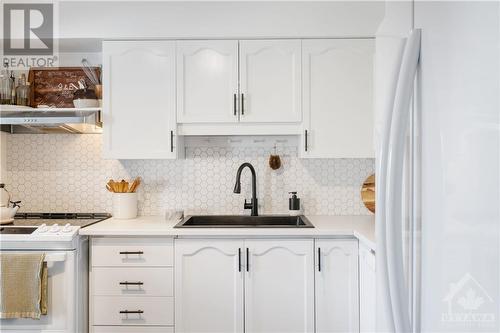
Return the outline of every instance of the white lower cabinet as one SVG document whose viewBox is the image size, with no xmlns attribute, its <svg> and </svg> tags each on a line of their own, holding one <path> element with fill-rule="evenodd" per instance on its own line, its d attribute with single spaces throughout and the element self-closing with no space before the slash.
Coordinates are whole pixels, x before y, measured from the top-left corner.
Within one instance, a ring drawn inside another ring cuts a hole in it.
<svg viewBox="0 0 500 333">
<path fill-rule="evenodd" d="M 245 278 L 245 331 L 254 333 L 261 332 L 314 332 L 314 300 L 313 239 L 307 240 L 282 239 L 280 240 L 245 240 L 245 246 L 248 251 Z"/>
<path fill-rule="evenodd" d="M 175 309 L 176 323 L 176 332 L 192 333 L 211 332 L 243 332 L 244 328 L 243 315 L 243 276 L 241 260 L 244 245 L 242 240 L 228 240 L 212 239 L 208 240 L 192 239 L 178 239 L 175 243 L 175 287 L 176 305 Z"/>
<path fill-rule="evenodd" d="M 316 264 L 315 281 L 315 296 L 316 304 L 315 308 L 316 318 L 316 332 L 332 333 L 333 332 L 359 332 L 359 326 L 358 261 L 358 241 L 345 239 L 317 239 L 315 242 Z"/>
<path fill-rule="evenodd" d="M 360 328 L 358 281 L 358 241 L 351 239 L 299 239 L 295 238 L 263 239 L 236 239 L 164 238 L 104 238 L 93 238 L 91 244 L 90 326 L 93 333 L 144 333 L 173 332 L 182 333 L 268 333 L 359 332 Z M 374 260 L 369 250 L 362 250 L 359 262 L 361 269 L 361 327 L 363 332 L 371 332 L 374 325 Z"/>
<path fill-rule="evenodd" d="M 313 240 L 268 239 L 264 240 L 235 240 L 213 239 L 209 240 L 187 239 L 176 239 L 175 264 L 176 332 L 283 332 L 314 332 L 314 285 Z"/>
<path fill-rule="evenodd" d="M 173 271 L 174 249 L 173 238 L 155 237 L 144 238 L 126 237 L 104 237 L 91 239 L 90 260 L 90 314 L 90 332 L 97 333 L 142 333 L 173 332 L 174 322 L 174 275 Z"/>
<path fill-rule="evenodd" d="M 376 332 L 376 282 L 375 259 L 375 252 L 367 247 L 360 245 L 359 260 L 359 264 L 360 274 L 359 278 L 360 300 L 360 332 L 369 333 Z"/>
</svg>

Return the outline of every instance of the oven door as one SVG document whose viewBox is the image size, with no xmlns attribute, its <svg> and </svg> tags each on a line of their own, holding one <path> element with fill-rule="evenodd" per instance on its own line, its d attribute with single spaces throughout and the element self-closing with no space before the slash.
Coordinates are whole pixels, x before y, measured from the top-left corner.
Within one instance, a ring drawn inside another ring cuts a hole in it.
<svg viewBox="0 0 500 333">
<path fill-rule="evenodd" d="M 0 319 L 0 331 L 3 333 L 18 332 L 27 333 L 63 333 L 76 332 L 76 294 L 77 290 L 76 285 L 77 281 L 76 272 L 76 254 L 74 250 L 72 251 L 39 251 L 45 253 L 45 261 L 47 262 L 48 274 L 48 307 L 47 315 L 42 315 L 40 320 L 28 319 Z M 27 251 L 7 251 L 3 250 L 2 253 L 26 253 Z M 35 251 L 29 251 L 29 253 L 33 253 Z"/>
</svg>

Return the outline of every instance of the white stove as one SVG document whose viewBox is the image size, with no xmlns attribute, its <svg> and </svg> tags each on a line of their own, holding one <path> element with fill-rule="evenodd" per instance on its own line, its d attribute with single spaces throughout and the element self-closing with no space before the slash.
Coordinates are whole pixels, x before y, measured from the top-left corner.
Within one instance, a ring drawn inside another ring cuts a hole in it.
<svg viewBox="0 0 500 333">
<path fill-rule="evenodd" d="M 110 217 L 110 214 L 101 213 L 97 214 L 79 213 L 23 213 L 16 215 L 14 221 L 8 224 L 0 225 L 0 250 L 25 249 L 28 247 L 31 249 L 76 249 L 78 242 L 78 234 L 80 229 L 84 227 L 101 221 Z"/>
<path fill-rule="evenodd" d="M 64 214 L 42 213 L 26 213 L 16 215 L 15 220 L 9 224 L 0 226 L 0 254 L 19 253 L 43 253 L 48 269 L 48 313 L 39 320 L 27 319 L 0 319 L 0 332 L 5 333 L 50 332 L 68 333 L 87 332 L 88 310 L 86 298 L 88 287 L 88 238 L 77 235 L 81 228 L 108 218 L 109 214 Z"/>
</svg>

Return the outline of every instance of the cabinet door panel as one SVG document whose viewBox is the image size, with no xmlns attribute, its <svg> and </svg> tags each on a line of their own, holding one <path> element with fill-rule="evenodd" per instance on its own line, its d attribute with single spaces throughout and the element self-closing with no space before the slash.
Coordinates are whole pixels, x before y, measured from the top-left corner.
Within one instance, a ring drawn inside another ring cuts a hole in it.
<svg viewBox="0 0 500 333">
<path fill-rule="evenodd" d="M 177 41 L 177 109 L 178 121 L 183 123 L 238 122 L 238 117 L 234 97 L 238 92 L 238 41 Z"/>
<path fill-rule="evenodd" d="M 175 141 L 176 128 L 175 75 L 175 42 L 163 41 L 105 41 L 103 45 L 103 81 L 104 91 L 103 106 L 104 158 L 122 159 L 176 158 L 177 148 L 172 151 L 171 146 L 176 146 L 175 142 L 171 142 L 172 136 Z"/>
<path fill-rule="evenodd" d="M 316 240 L 316 270 L 315 274 L 316 298 L 316 332 L 323 332 L 328 333 L 339 332 L 359 332 L 358 283 L 358 270 L 357 241 L 353 240 L 335 240 Z"/>
<path fill-rule="evenodd" d="M 248 268 L 245 281 L 245 331 L 254 333 L 263 332 L 314 332 L 314 303 L 313 240 L 293 240 L 277 239 L 275 240 L 246 240 L 245 244 L 249 254 Z"/>
<path fill-rule="evenodd" d="M 360 246 L 359 261 L 360 277 L 360 332 L 371 333 L 376 331 L 376 319 L 375 315 L 376 311 L 376 283 L 375 260 L 375 254 L 371 253 L 370 249 Z"/>
<path fill-rule="evenodd" d="M 240 89 L 244 97 L 240 118 L 244 122 L 300 122 L 302 118 L 301 109 L 301 40 L 242 40 L 240 44 Z"/>
<path fill-rule="evenodd" d="M 301 156 L 313 158 L 365 158 L 374 157 L 373 138 L 373 129 L 374 125 L 372 91 L 374 42 L 368 39 L 345 40 L 330 40 L 303 40 L 303 95 L 304 125 L 304 142 Z"/>
<path fill-rule="evenodd" d="M 211 240 L 181 239 L 176 241 L 175 248 L 175 300 L 176 332 L 188 333 L 217 332 L 243 332 L 243 272 L 239 272 L 239 253 L 244 241 L 230 240 Z"/>
</svg>

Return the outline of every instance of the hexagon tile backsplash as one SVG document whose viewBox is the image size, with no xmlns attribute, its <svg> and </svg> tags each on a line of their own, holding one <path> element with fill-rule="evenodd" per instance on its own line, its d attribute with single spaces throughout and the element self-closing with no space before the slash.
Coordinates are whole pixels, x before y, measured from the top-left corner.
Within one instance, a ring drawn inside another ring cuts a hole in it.
<svg viewBox="0 0 500 333">
<path fill-rule="evenodd" d="M 247 161 L 253 164 L 257 173 L 257 192 L 261 213 L 286 213 L 288 209 L 288 191 L 297 191 L 306 215 L 366 215 L 370 214 L 361 201 L 360 188 L 364 179 L 374 171 L 374 159 L 298 159 L 296 145 L 283 145 L 278 151 L 282 158 L 282 168 L 275 171 L 268 167 L 269 147 L 206 146 L 186 146 L 186 160 L 106 160 L 101 157 L 102 144 L 100 135 L 36 135 L 14 134 L 7 137 L 7 185 L 16 200 L 22 200 L 22 212 L 111 212 L 112 196 L 104 187 L 109 178 L 120 179 L 141 176 L 144 181 L 139 190 L 139 212 L 143 215 L 163 214 L 166 209 L 183 209 L 188 214 L 242 214 L 244 197 L 250 198 L 250 172 L 245 170 L 242 176 L 242 194 L 233 194 L 236 171 L 241 163 Z"/>
</svg>

